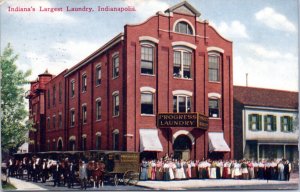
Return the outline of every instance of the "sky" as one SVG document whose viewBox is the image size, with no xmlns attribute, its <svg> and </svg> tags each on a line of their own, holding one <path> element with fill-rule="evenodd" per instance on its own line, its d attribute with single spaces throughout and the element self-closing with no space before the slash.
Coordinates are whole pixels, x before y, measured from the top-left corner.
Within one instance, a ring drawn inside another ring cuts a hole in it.
<svg viewBox="0 0 300 192">
<path fill-rule="evenodd" d="M 132 24 L 142 22 L 159 11 L 164 11 L 168 8 L 182 1 L 180 0 L 82 0 L 41 0 L 37 1 L 25 0 L 1 0 L 1 44 L 1 52 L 9 42 L 18 56 L 17 64 L 20 70 L 32 70 L 32 74 L 28 79 L 33 80 L 47 69 L 51 73 L 57 75 L 65 69 L 73 66 L 118 34 L 123 31 L 125 24 Z M 298 90 L 298 0 L 292 0 L 193 0 L 187 1 L 201 13 L 200 19 L 209 21 L 210 25 L 214 26 L 220 34 L 233 42 L 233 55 L 234 85 L 246 86 L 246 73 L 248 73 L 248 86 L 296 91 Z M 134 6 L 135 11 L 129 12 L 53 12 L 42 12 L 38 11 L 40 7 L 62 7 L 65 11 L 66 7 L 92 7 L 96 10 L 97 6 L 123 7 Z M 24 7 L 35 8 L 36 12 L 9 12 L 8 8 Z"/>
</svg>

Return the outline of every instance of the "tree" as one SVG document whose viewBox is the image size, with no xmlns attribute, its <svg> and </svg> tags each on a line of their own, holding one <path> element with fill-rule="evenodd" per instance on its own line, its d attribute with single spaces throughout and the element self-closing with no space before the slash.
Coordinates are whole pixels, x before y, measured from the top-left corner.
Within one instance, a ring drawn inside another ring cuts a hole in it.
<svg viewBox="0 0 300 192">
<path fill-rule="evenodd" d="M 9 43 L 0 57 L 1 68 L 2 72 L 1 85 L 1 131 L 2 152 L 15 152 L 21 144 L 23 144 L 26 140 L 26 134 L 31 126 L 32 126 L 30 122 L 25 120 L 27 116 L 28 118 L 28 113 L 25 108 L 24 98 L 25 92 L 24 85 L 29 82 L 26 80 L 31 73 L 31 71 L 24 72 L 18 69 L 15 63 L 18 57 L 18 56 L 14 54 L 13 49 Z"/>
</svg>

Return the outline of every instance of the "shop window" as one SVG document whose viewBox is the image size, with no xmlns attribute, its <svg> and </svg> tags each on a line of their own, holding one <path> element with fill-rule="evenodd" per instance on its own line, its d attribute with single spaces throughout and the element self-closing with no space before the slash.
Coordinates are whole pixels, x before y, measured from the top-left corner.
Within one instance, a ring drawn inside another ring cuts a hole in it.
<svg viewBox="0 0 300 192">
<path fill-rule="evenodd" d="M 257 114 L 249 114 L 248 117 L 248 122 L 249 130 L 256 131 L 262 130 L 262 125 L 261 120 L 262 122 L 262 116 Z"/>
<path fill-rule="evenodd" d="M 149 93 L 145 92 L 146 93 L 141 93 L 141 114 L 154 114 L 154 109 L 153 111 L 154 105 L 153 93 Z"/>
<path fill-rule="evenodd" d="M 181 33 L 184 34 L 193 35 L 193 31 L 192 28 L 187 22 L 181 21 L 182 22 L 178 22 L 175 27 L 175 32 Z"/>
<path fill-rule="evenodd" d="M 209 55 L 208 59 L 209 61 L 209 81 L 215 82 L 219 82 L 220 80 L 220 76 L 219 78 L 220 74 L 219 75 L 220 67 L 220 55 L 214 54 L 213 55 Z"/>
<path fill-rule="evenodd" d="M 220 117 L 220 112 L 219 105 L 220 107 L 219 103 L 219 99 L 211 99 L 210 97 L 209 102 L 209 117 L 218 118 Z"/>
<path fill-rule="evenodd" d="M 175 51 L 174 52 L 174 57 L 173 76 L 179 78 L 191 78 L 191 68 L 192 56 L 191 52 L 189 52 L 182 50 L 177 50 Z"/>
<path fill-rule="evenodd" d="M 289 116 L 282 116 L 281 119 L 281 131 L 284 132 L 292 132 L 293 130 L 293 117 Z"/>
<path fill-rule="evenodd" d="M 173 112 L 191 112 L 191 98 L 190 96 L 180 95 L 176 95 L 174 96 L 173 97 Z"/>
<path fill-rule="evenodd" d="M 264 116 L 264 130 L 267 131 L 276 131 L 276 126 L 277 128 L 276 123 L 276 116 L 271 115 L 268 115 Z"/>
<path fill-rule="evenodd" d="M 154 64 L 153 66 L 154 60 L 154 47 L 153 47 L 149 45 L 142 45 L 141 50 L 141 73 L 144 74 L 154 74 Z"/>
</svg>

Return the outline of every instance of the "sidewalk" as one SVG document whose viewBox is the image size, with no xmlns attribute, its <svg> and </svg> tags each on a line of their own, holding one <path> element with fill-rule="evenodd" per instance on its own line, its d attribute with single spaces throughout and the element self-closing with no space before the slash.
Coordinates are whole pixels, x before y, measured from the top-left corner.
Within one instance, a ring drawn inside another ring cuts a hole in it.
<svg viewBox="0 0 300 192">
<path fill-rule="evenodd" d="M 24 181 L 22 180 L 10 177 L 8 181 L 8 182 L 13 185 L 18 189 L 16 190 L 29 191 L 35 191 L 48 190 L 46 189 L 45 189 L 33 183 Z"/>
<path fill-rule="evenodd" d="M 200 188 L 215 187 L 242 186 L 247 186 L 254 185 L 252 186 L 263 185 L 269 185 L 284 184 L 288 185 L 293 184 L 298 184 L 300 178 L 296 177 L 291 177 L 290 181 L 286 181 L 270 180 L 267 183 L 267 180 L 260 180 L 256 179 L 250 180 L 245 180 L 223 179 L 207 179 L 203 180 L 199 179 L 181 180 L 163 181 L 139 181 L 136 185 L 140 186 L 155 190 L 185 190 L 191 188 Z"/>
</svg>

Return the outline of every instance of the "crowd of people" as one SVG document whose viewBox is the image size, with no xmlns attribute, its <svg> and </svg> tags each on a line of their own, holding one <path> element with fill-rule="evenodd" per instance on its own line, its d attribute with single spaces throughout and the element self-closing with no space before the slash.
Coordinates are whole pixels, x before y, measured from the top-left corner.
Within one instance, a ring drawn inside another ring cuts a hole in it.
<svg viewBox="0 0 300 192">
<path fill-rule="evenodd" d="M 67 186 L 70 188 L 74 187 L 74 183 L 79 183 L 82 189 L 86 189 L 88 184 L 89 186 L 99 187 L 103 186 L 105 165 L 102 160 L 98 161 L 92 161 L 86 162 L 82 160 L 77 161 L 71 160 L 67 158 L 59 160 L 43 159 L 35 156 L 31 158 L 25 157 L 20 160 L 18 159 L 10 158 L 7 163 L 7 175 L 10 177 L 15 177 L 21 179 L 26 179 L 29 181 L 46 183 L 44 182 L 48 181 L 53 181 L 53 186 L 57 187 L 60 186 Z"/>
<path fill-rule="evenodd" d="M 285 180 L 289 181 L 290 177 L 291 169 L 291 163 L 287 160 L 283 159 L 278 161 L 272 160 L 253 161 L 247 160 L 216 160 L 204 159 L 200 161 L 198 160 L 184 160 L 168 158 L 168 156 L 166 156 L 158 160 L 150 160 L 146 161 L 145 159 L 142 160 L 141 165 L 140 180 L 157 180 L 168 181 L 172 180 L 195 179 L 246 179 L 244 180 L 253 179 L 278 180 Z"/>
</svg>

